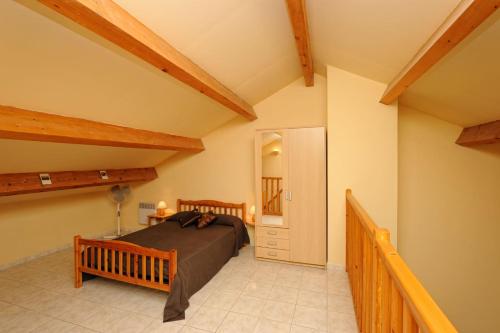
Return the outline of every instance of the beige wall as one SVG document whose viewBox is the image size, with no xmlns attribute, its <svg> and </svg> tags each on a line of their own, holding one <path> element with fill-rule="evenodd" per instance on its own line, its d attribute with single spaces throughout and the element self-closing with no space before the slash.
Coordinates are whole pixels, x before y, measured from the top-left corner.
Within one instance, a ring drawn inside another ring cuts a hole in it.
<svg viewBox="0 0 500 333">
<path fill-rule="evenodd" d="M 454 142 L 461 131 L 460 127 L 408 108 L 401 107 L 399 118 L 399 178 L 398 237 L 399 251 L 417 276 L 461 332 L 466 333 L 496 332 L 500 326 L 500 284 L 500 244 L 498 240 L 500 233 L 500 146 L 494 145 L 472 148 L 459 147 Z"/>
<path fill-rule="evenodd" d="M 73 235 L 80 234 L 87 237 L 101 235 L 115 230 L 114 213 L 114 207 L 102 191 L 92 193 L 76 194 L 69 193 L 60 192 L 56 195 L 47 197 L 43 194 L 39 195 L 33 195 L 30 199 L 25 201 L 13 200 L 0 204 L 0 242 L 1 246 L 0 257 L 0 268 L 7 265 L 72 244 Z"/>
<path fill-rule="evenodd" d="M 235 119 L 203 138 L 206 149 L 203 153 L 192 155 L 179 155 L 169 160 L 157 167 L 159 179 L 151 183 L 134 188 L 134 200 L 150 200 L 154 202 L 164 199 L 170 207 L 175 207 L 176 198 L 193 199 L 213 199 L 234 202 L 245 202 L 250 206 L 255 202 L 254 155 L 254 139 L 256 129 L 263 129 L 298 127 L 314 127 L 326 125 L 326 79 L 316 75 L 314 87 L 305 87 L 302 77 L 253 107 L 259 118 L 255 121 L 249 122 L 240 118 Z M 133 228 L 139 227 L 136 216 L 136 202 L 124 212 L 124 219 L 126 226 Z"/>
<path fill-rule="evenodd" d="M 328 229 L 328 260 L 329 264 L 345 265 L 345 190 L 350 187 L 355 195 L 378 225 L 389 229 L 396 245 L 397 236 L 397 105 L 387 106 L 377 102 L 385 89 L 385 85 L 330 66 L 327 71 L 328 85 Z"/>
</svg>

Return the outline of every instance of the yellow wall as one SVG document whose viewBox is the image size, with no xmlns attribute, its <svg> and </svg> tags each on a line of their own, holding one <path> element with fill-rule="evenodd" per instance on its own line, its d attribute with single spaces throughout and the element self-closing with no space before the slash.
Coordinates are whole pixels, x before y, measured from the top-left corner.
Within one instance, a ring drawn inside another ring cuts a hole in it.
<svg viewBox="0 0 500 333">
<path fill-rule="evenodd" d="M 461 147 L 454 143 L 461 131 L 460 127 L 408 108 L 401 107 L 399 118 L 399 178 L 398 237 L 399 251 L 417 276 L 461 332 L 468 333 L 497 332 L 500 325 L 500 284 L 500 244 L 498 240 L 500 233 L 500 146 L 494 145 L 472 148 Z"/>
<path fill-rule="evenodd" d="M 378 225 L 389 229 L 396 245 L 397 233 L 397 105 L 386 106 L 378 102 L 385 88 L 384 84 L 329 66 L 327 71 L 328 85 L 328 230 L 329 251 L 328 256 L 328 264 L 345 265 L 345 190 L 350 187 L 355 195 Z"/>
<path fill-rule="evenodd" d="M 72 237 L 77 234 L 88 237 L 102 235 L 115 230 L 114 213 L 114 206 L 102 191 L 90 193 L 78 193 L 69 195 L 63 191 L 57 195 L 46 198 L 44 194 L 31 196 L 30 200 L 22 201 L 11 201 L 0 204 L 0 242 L 1 246 L 0 257 L 0 267 L 10 264 L 72 244 Z"/>
<path fill-rule="evenodd" d="M 159 178 L 153 182 L 134 188 L 134 200 L 150 200 L 154 202 L 164 199 L 170 207 L 175 207 L 176 198 L 193 199 L 212 199 L 233 202 L 246 202 L 249 206 L 254 204 L 255 198 L 254 157 L 254 144 L 255 130 L 260 129 L 299 127 L 317 127 L 326 125 L 326 80 L 320 76 L 315 76 L 315 87 L 304 87 L 303 78 L 300 78 L 253 107 L 259 118 L 251 123 L 238 117 L 203 138 L 206 149 L 203 153 L 192 155 L 179 154 L 157 167 Z M 123 216 L 126 226 L 130 228 L 137 228 L 136 208 L 137 202 L 127 208 Z"/>
</svg>

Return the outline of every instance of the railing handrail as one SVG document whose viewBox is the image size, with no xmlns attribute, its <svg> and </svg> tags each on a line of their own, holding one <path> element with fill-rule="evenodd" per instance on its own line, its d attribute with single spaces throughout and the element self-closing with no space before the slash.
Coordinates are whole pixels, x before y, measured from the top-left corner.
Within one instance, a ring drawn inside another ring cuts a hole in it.
<svg viewBox="0 0 500 333">
<path fill-rule="evenodd" d="M 419 332 L 434 333 L 457 333 L 456 329 L 417 278 L 390 242 L 390 233 L 385 229 L 380 228 L 371 218 L 351 193 L 353 192 L 349 188 L 346 192 L 346 199 L 352 209 L 357 216 L 362 227 L 366 230 L 366 234 L 370 237 L 374 245 L 374 250 L 378 253 L 382 263 L 400 294 L 404 302 L 407 306 L 419 328 Z M 364 323 L 364 325 L 372 326 L 373 323 Z M 373 330 L 378 333 L 378 327 Z M 375 320 L 373 316 L 370 320 Z M 347 253 L 348 257 L 352 254 Z"/>
<path fill-rule="evenodd" d="M 347 200 L 351 203 L 352 207 L 360 218 L 360 221 L 365 227 L 369 232 L 369 235 L 373 238 L 377 229 L 379 229 L 375 222 L 373 221 L 369 215 L 359 203 L 356 199 L 352 194 L 352 190 L 347 188 L 346 192 L 346 196 Z"/>
</svg>

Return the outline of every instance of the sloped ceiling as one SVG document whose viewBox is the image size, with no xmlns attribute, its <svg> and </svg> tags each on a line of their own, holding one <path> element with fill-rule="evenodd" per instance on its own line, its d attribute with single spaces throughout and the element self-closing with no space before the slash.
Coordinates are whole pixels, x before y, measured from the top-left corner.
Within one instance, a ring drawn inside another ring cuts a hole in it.
<svg viewBox="0 0 500 333">
<path fill-rule="evenodd" d="M 307 2 L 312 47 L 315 64 L 315 70 L 323 72 L 326 63 L 380 82 L 387 83 L 406 65 L 420 48 L 438 28 L 461 0 L 348 0 L 308 0 Z"/>
<path fill-rule="evenodd" d="M 0 104 L 186 136 L 202 137 L 236 116 L 233 112 L 33 0 L 0 1 Z M 255 104 L 302 75 L 284 0 L 141 0 L 114 0 L 203 68 L 250 103 Z M 387 82 L 399 71 L 457 4 L 459 0 L 423 1 L 407 1 L 391 0 L 377 1 L 309 0 L 308 5 L 311 39 L 316 71 L 322 73 L 327 63 L 379 81 Z M 0 172 L 138 167 L 158 164 L 173 152 L 0 140 L 1 153 L 8 152 L 9 160 L 0 166 Z"/>
<path fill-rule="evenodd" d="M 464 126 L 471 126 L 500 119 L 500 68 L 499 64 L 500 54 L 500 11 L 497 11 L 472 34 L 468 37 L 443 60 L 436 65 L 410 88 L 400 99 L 401 103 L 422 111 L 429 113 L 444 120 Z"/>
</svg>

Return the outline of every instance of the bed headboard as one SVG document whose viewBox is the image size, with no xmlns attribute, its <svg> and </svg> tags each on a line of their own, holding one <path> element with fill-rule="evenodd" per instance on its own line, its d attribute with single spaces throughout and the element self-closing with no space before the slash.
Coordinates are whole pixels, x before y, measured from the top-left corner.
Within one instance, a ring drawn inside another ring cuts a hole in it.
<svg viewBox="0 0 500 333">
<path fill-rule="evenodd" d="M 246 222 L 246 203 L 227 203 L 219 201 L 211 200 L 187 200 L 177 199 L 177 212 L 181 211 L 192 210 L 196 208 L 201 212 L 207 212 L 211 210 L 217 214 L 225 214 L 240 217 L 245 224 Z"/>
</svg>

